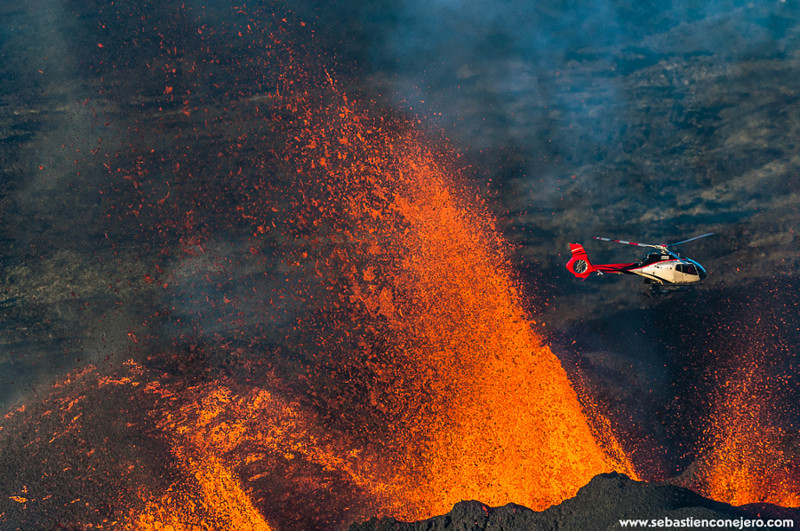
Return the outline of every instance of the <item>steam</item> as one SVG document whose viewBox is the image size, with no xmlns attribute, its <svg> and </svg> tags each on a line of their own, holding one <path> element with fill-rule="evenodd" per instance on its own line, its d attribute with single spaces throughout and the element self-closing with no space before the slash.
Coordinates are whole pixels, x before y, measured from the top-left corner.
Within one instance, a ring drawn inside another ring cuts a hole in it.
<svg viewBox="0 0 800 531">
<path fill-rule="evenodd" d="M 696 6 L 690 2 L 630 3 L 603 0 L 587 2 L 502 2 L 415 1 L 401 3 L 392 20 L 381 19 L 391 29 L 372 49 L 373 64 L 389 89 L 394 104 L 442 124 L 448 135 L 481 154 L 475 158 L 520 159 L 523 169 L 497 178 L 506 180 L 505 207 L 558 212 L 570 207 L 565 198 L 584 210 L 587 224 L 598 224 L 587 212 L 621 202 L 620 181 L 632 206 L 630 215 L 638 218 L 646 211 L 648 202 L 659 201 L 669 208 L 671 198 L 663 194 L 667 178 L 679 168 L 691 180 L 693 171 L 685 140 L 680 142 L 681 131 L 701 113 L 710 95 L 696 92 L 705 79 L 721 69 L 736 69 L 754 58 L 784 54 L 798 38 L 797 27 L 791 21 L 791 7 L 779 2 L 748 3 L 733 1 L 715 1 Z M 364 8 L 365 21 L 381 20 L 380 8 Z M 657 102 L 675 102 L 675 107 L 662 108 Z"/>
</svg>

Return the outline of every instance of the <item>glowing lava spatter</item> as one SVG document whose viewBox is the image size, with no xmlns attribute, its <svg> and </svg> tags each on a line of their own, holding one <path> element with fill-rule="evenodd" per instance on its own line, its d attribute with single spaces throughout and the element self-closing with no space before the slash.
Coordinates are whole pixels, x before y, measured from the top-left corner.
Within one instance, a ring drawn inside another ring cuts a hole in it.
<svg viewBox="0 0 800 531">
<path fill-rule="evenodd" d="M 754 503 L 770 503 L 788 507 L 800 507 L 800 460 L 797 453 L 800 435 L 785 422 L 783 408 L 790 406 L 783 397 L 788 382 L 773 376 L 775 358 L 784 359 L 783 353 L 771 353 L 768 346 L 750 340 L 737 343 L 746 350 L 733 353 L 736 367 L 719 371 L 720 380 L 714 394 L 700 462 L 696 489 L 708 497 L 735 505 Z"/>
<path fill-rule="evenodd" d="M 317 326 L 319 356 L 333 359 L 332 371 L 349 375 L 370 402 L 357 405 L 356 425 L 384 439 L 389 454 L 406 468 L 391 515 L 417 519 L 443 511 L 461 499 L 478 498 L 493 506 L 513 502 L 541 509 L 571 496 L 596 473 L 614 469 L 634 474 L 628 462 L 610 458 L 595 438 L 560 362 L 536 334 L 520 302 L 520 293 L 512 280 L 502 241 L 484 208 L 459 188 L 451 155 L 431 149 L 409 122 L 372 118 L 342 96 L 326 107 L 303 104 L 289 153 L 303 152 L 301 160 L 288 155 L 301 179 L 300 226 L 297 233 L 305 243 L 296 264 L 314 274 L 330 294 L 322 304 L 335 309 L 334 318 Z M 326 407 L 348 418 L 354 404 L 339 397 L 340 409 L 329 395 Z"/>
<path fill-rule="evenodd" d="M 154 421 L 162 416 L 169 417 L 178 395 L 192 395 L 192 388 L 186 389 L 183 382 L 160 384 L 139 364 L 127 363 L 113 376 L 102 376 L 93 366 L 72 374 L 53 388 L 50 396 L 29 408 L 20 408 L 4 417 L 0 426 L 3 464 L 14 468 L 4 469 L 4 490 L 23 494 L 9 510 L 0 510 L 0 526 L 4 528 L 35 529 L 67 528 L 74 529 L 184 530 L 247 529 L 266 531 L 270 529 L 245 493 L 236 475 L 213 454 L 192 449 L 187 445 L 170 445 Z"/>
</svg>

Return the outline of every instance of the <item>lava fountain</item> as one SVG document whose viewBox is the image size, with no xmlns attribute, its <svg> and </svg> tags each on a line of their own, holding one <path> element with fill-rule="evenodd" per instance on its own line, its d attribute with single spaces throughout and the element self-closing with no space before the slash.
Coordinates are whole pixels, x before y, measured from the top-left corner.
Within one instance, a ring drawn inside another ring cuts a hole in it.
<svg viewBox="0 0 800 531">
<path fill-rule="evenodd" d="M 757 340 L 765 333 L 744 325 L 736 336 L 742 336 L 730 356 L 733 364 L 725 363 L 718 365 L 715 376 L 717 381 L 712 396 L 709 419 L 704 433 L 700 459 L 696 465 L 696 483 L 689 486 L 709 497 L 736 505 L 755 503 L 770 503 L 788 507 L 800 507 L 800 461 L 798 457 L 798 433 L 791 420 L 796 413 L 796 405 L 790 398 L 793 388 L 781 365 L 792 358 L 792 349 L 776 337 L 768 342 Z"/>
<path fill-rule="evenodd" d="M 775 382 L 768 382 L 759 372 L 743 372 L 724 384 L 717 393 L 712 423 L 709 428 L 707 448 L 708 454 L 703 462 L 701 486 L 697 489 L 712 499 L 725 501 L 734 505 L 753 503 L 770 503 L 788 507 L 800 507 L 800 478 L 797 471 L 800 466 L 795 450 L 791 446 L 788 427 L 781 427 L 770 407 L 772 401 L 763 399 L 770 394 Z"/>
<path fill-rule="evenodd" d="M 337 317 L 314 328 L 318 355 L 333 360 L 332 371 L 355 382 L 366 403 L 335 408 L 338 421 L 376 434 L 394 460 L 404 467 L 393 514 L 402 518 L 419 518 L 442 512 L 461 499 L 480 499 L 495 506 L 514 501 L 540 510 L 571 496 L 596 473 L 614 469 L 633 474 L 629 463 L 608 455 L 622 456 L 613 443 L 603 450 L 559 361 L 539 337 L 525 312 L 491 214 L 459 184 L 453 155 L 432 149 L 412 123 L 371 118 L 332 86 L 334 101 L 326 106 L 306 102 L 288 153 L 303 153 L 303 157 L 287 156 L 301 177 L 301 225 L 295 229 L 304 242 L 295 261 L 301 269 L 312 271 L 325 291 L 334 294 L 324 303 Z M 358 411 L 356 420 L 347 411 Z"/>
</svg>

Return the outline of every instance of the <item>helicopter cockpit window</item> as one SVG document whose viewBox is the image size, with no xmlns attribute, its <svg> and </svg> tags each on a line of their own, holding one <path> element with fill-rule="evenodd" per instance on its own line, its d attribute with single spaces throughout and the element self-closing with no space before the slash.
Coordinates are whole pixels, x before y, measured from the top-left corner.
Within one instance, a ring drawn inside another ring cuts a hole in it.
<svg viewBox="0 0 800 531">
<path fill-rule="evenodd" d="M 677 264 L 676 269 L 678 272 L 690 275 L 698 275 L 696 268 L 693 264 Z"/>
</svg>

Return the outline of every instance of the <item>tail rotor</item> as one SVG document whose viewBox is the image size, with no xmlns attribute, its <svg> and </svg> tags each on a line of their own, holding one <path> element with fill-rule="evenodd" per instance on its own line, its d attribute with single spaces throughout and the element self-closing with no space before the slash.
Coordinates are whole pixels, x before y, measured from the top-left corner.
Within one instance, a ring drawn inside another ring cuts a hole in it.
<svg viewBox="0 0 800 531">
<path fill-rule="evenodd" d="M 575 244 L 571 243 L 569 244 L 572 257 L 566 265 L 566 268 L 578 278 L 585 279 L 593 272 L 597 271 L 590 261 L 586 252 L 581 244 Z"/>
</svg>

